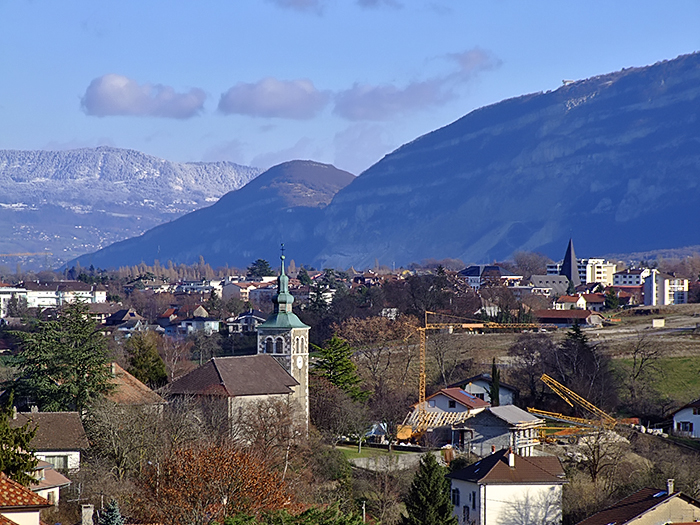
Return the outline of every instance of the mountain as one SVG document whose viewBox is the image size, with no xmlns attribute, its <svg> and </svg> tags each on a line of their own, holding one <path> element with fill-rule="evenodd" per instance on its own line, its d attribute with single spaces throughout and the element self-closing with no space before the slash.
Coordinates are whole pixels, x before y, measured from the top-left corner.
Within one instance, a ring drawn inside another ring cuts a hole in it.
<svg viewBox="0 0 700 525">
<path fill-rule="evenodd" d="M 569 84 L 551 92 L 531 94 L 478 109 L 455 122 L 403 146 L 368 169 L 337 195 L 326 209 L 316 231 L 321 245 L 315 259 L 324 267 L 371 266 L 377 258 L 383 264 L 402 264 L 427 258 L 460 258 L 465 261 L 485 262 L 506 257 L 516 250 L 541 251 L 559 260 L 571 236 L 581 256 L 700 244 L 700 54 L 696 53 L 642 68 L 633 68 Z"/>
<path fill-rule="evenodd" d="M 198 261 L 201 254 L 214 267 L 227 265 L 244 267 L 259 257 L 275 257 L 282 242 L 297 248 L 305 246 L 313 229 L 308 228 L 319 219 L 321 211 L 338 191 L 354 179 L 353 175 L 329 165 L 310 161 L 291 161 L 271 168 L 239 190 L 227 193 L 216 204 L 196 211 L 152 229 L 140 236 L 114 244 L 95 253 L 77 258 L 82 266 L 92 265 L 103 268 L 137 264 L 143 261 L 150 263 L 157 259 L 163 264 L 169 261 L 191 264 Z"/>
<path fill-rule="evenodd" d="M 453 123 L 406 144 L 376 163 L 335 195 L 329 205 L 322 209 L 285 203 L 282 196 L 291 185 L 268 186 L 271 170 L 238 192 L 224 196 L 219 203 L 81 260 L 107 265 L 133 264 L 154 259 L 193 262 L 201 254 L 208 262 L 244 266 L 257 257 L 273 257 L 280 242 L 286 242 L 291 259 L 324 267 L 368 267 L 375 263 L 403 265 L 427 258 L 460 258 L 466 262 L 484 262 L 505 258 L 517 250 L 540 251 L 559 260 L 572 236 L 580 256 L 643 251 L 699 244 L 700 204 L 700 54 L 692 54 L 640 68 L 632 68 L 568 84 L 550 92 L 525 95 L 475 110 Z M 294 194 L 298 197 L 305 191 L 302 184 Z"/>
<path fill-rule="evenodd" d="M 259 174 L 259 170 L 227 162 L 205 163 L 174 163 L 134 151 L 107 147 L 64 151 L 26 151 L 0 150 L 0 227 L 5 234 L 0 241 L 0 254 L 52 252 L 49 260 L 55 264 L 89 251 L 93 251 L 119 240 L 135 236 L 157 225 L 216 202 L 225 193 L 243 186 Z M 0 263 L 12 263 L 17 257 L 0 256 Z M 39 254 L 40 264 L 47 257 Z"/>
</svg>

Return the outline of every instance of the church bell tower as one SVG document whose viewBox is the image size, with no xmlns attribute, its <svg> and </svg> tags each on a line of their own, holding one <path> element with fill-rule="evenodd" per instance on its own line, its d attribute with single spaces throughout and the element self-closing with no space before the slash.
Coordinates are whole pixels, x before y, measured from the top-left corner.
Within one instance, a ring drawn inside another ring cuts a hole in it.
<svg viewBox="0 0 700 525">
<path fill-rule="evenodd" d="M 274 308 L 273 312 L 264 323 L 258 326 L 258 354 L 271 354 L 300 385 L 294 387 L 293 400 L 297 402 L 305 418 L 305 424 L 308 429 L 309 417 L 309 395 L 308 380 L 309 358 L 309 326 L 304 324 L 292 311 L 293 296 L 289 293 L 288 286 L 289 279 L 285 273 L 285 266 L 284 245 L 282 245 L 281 264 L 281 270 L 278 279 L 278 293 L 273 299 Z"/>
</svg>

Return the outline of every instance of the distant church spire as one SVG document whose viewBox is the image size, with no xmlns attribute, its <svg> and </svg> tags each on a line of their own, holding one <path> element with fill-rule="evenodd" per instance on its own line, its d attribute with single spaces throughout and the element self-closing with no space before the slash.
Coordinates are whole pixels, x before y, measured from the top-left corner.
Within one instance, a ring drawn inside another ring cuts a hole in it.
<svg viewBox="0 0 700 525">
<path fill-rule="evenodd" d="M 569 242 L 560 271 L 560 275 L 566 276 L 575 288 L 581 284 L 578 268 L 578 262 L 574 251 L 573 240 L 570 238 Z"/>
<path fill-rule="evenodd" d="M 289 292 L 288 285 L 289 279 L 285 273 L 285 257 L 284 252 L 285 250 L 283 242 L 281 248 L 281 253 L 280 257 L 281 263 L 281 270 L 278 279 L 278 294 L 273 298 L 274 308 L 274 314 L 285 313 L 292 313 L 292 305 L 294 298 Z"/>
</svg>

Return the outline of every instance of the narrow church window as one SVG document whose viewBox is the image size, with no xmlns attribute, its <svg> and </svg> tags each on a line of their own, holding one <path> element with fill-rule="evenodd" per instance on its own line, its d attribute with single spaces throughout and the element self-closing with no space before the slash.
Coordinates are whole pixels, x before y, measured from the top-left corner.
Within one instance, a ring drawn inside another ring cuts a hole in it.
<svg viewBox="0 0 700 525">
<path fill-rule="evenodd" d="M 277 338 L 276 342 L 275 343 L 275 353 L 283 353 L 284 351 L 284 342 L 282 338 Z"/>
<path fill-rule="evenodd" d="M 273 342 L 271 338 L 268 338 L 265 343 L 265 353 L 273 353 Z"/>
</svg>

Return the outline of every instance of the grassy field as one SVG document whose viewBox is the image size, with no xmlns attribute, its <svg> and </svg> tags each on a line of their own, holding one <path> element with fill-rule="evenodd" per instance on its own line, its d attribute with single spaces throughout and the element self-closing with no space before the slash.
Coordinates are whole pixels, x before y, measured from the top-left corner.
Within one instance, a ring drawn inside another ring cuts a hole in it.
<svg viewBox="0 0 700 525">
<path fill-rule="evenodd" d="M 659 359 L 658 364 L 658 368 L 662 371 L 660 375 L 657 387 L 661 393 L 674 399 L 683 404 L 691 401 L 700 397 L 700 356 L 689 356 L 685 357 L 672 357 Z M 616 359 L 615 362 L 626 367 L 631 367 L 631 359 Z"/>
<path fill-rule="evenodd" d="M 337 446 L 337 449 L 341 451 L 348 460 L 360 458 L 370 458 L 390 454 L 386 449 L 373 448 L 365 446 L 362 447 L 362 452 L 358 455 L 356 446 Z M 393 454 L 406 454 L 410 452 L 399 450 L 395 450 L 390 453 Z"/>
</svg>

